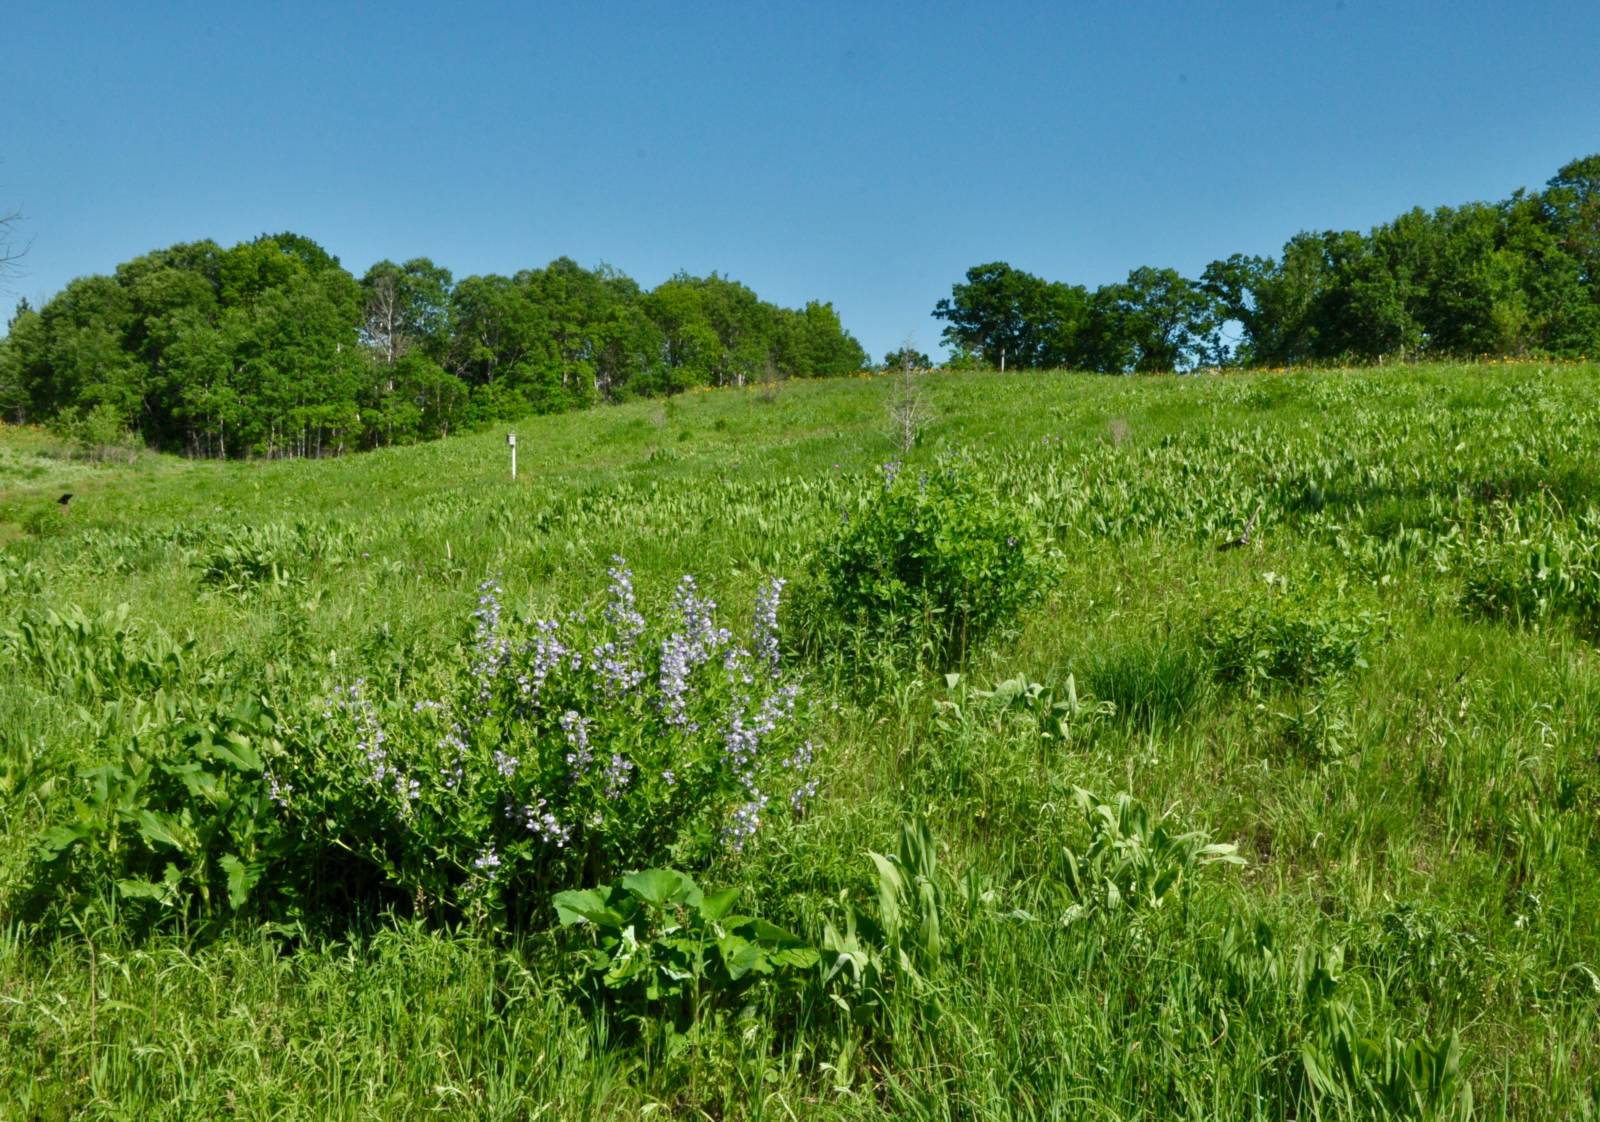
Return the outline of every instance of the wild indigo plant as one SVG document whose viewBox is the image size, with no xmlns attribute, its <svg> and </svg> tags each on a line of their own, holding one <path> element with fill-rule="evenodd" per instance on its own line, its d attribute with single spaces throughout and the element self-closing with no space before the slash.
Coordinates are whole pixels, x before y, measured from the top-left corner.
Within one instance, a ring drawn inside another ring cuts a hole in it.
<svg viewBox="0 0 1600 1122">
<path fill-rule="evenodd" d="M 502 608 L 500 587 L 486 581 L 443 697 L 372 699 L 361 681 L 343 689 L 329 706 L 298 769 L 285 774 L 283 815 L 303 831 L 320 837 L 325 852 L 346 853 L 377 872 L 392 899 L 447 912 L 507 920 L 540 915 L 548 892 L 658 862 L 691 867 L 722 851 L 742 849 L 775 821 L 797 813 L 817 791 L 810 713 L 801 683 L 780 664 L 779 615 L 783 582 L 773 578 L 759 590 L 751 632 L 742 639 L 717 621 L 717 606 L 688 575 L 678 583 L 665 618 L 650 620 L 639 610 L 629 570 L 619 557 L 609 571 L 610 589 L 602 611 L 523 621 Z"/>
</svg>

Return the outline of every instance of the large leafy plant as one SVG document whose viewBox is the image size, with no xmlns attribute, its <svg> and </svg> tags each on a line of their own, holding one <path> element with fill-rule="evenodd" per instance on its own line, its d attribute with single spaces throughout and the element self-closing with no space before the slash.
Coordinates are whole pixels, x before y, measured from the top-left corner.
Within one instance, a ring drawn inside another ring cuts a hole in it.
<svg viewBox="0 0 1600 1122">
<path fill-rule="evenodd" d="M 588 941 L 578 954 L 580 981 L 592 997 L 631 1016 L 658 1020 L 680 1031 L 700 1021 L 707 1013 L 750 1006 L 757 987 L 797 985 L 818 961 L 818 951 L 802 939 L 762 919 L 733 912 L 738 890 L 703 891 L 689 875 L 669 869 L 654 868 L 626 875 L 610 885 L 557 893 L 552 901 L 561 925 L 583 932 Z"/>
<path fill-rule="evenodd" d="M 263 755 L 277 751 L 274 715 L 248 698 L 197 711 L 186 703 L 114 761 L 82 769 L 62 819 L 43 833 L 21 895 L 24 912 L 67 916 L 98 907 L 120 915 L 135 928 L 171 921 L 212 928 L 282 887 L 280 861 L 288 852 L 288 841 L 275 817 L 263 779 Z"/>
<path fill-rule="evenodd" d="M 1315 596 L 1299 591 L 1288 591 L 1279 577 L 1254 597 L 1219 608 L 1207 618 L 1202 639 L 1217 680 L 1255 694 L 1276 687 L 1300 687 L 1327 682 L 1367 666 L 1363 649 L 1383 623 L 1373 611 L 1353 608 L 1337 598 Z"/>
<path fill-rule="evenodd" d="M 1091 833 L 1087 846 L 1063 849 L 1063 876 L 1073 900 L 1064 918 L 1066 922 L 1144 913 L 1161 907 L 1169 898 L 1179 898 L 1196 871 L 1213 864 L 1244 865 L 1233 844 L 1212 842 L 1204 831 L 1179 832 L 1171 827 L 1165 817 L 1153 817 L 1143 804 L 1124 791 L 1110 803 L 1100 802 L 1091 792 L 1077 787 L 1073 798 Z"/>
</svg>

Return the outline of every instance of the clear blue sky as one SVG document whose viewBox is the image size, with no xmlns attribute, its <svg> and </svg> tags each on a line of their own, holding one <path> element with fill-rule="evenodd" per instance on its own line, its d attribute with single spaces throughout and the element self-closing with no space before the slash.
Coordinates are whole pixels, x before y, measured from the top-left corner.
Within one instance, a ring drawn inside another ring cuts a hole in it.
<svg viewBox="0 0 1600 1122">
<path fill-rule="evenodd" d="M 1407 208 L 1502 197 L 1517 186 L 1539 187 L 1565 161 L 1600 149 L 1600 4 L 1451 2 L 972 4 L 651 4 L 93 5 L 18 1 L 8 6 L 0 145 L 0 210 L 23 208 L 31 249 L 10 289 L 39 303 L 72 278 L 177 241 L 211 237 L 225 244 L 285 228 L 316 238 L 358 275 L 376 259 L 428 255 L 461 276 L 541 265 L 557 255 L 619 267 L 649 287 L 678 270 L 724 272 L 783 305 L 828 298 L 875 359 L 909 335 L 934 352 L 939 328 L 928 312 L 971 264 L 998 259 L 1054 279 L 1103 284 L 1144 263 L 1190 272 L 1234 251 L 1273 253 L 1297 229 L 1366 228 Z"/>
</svg>

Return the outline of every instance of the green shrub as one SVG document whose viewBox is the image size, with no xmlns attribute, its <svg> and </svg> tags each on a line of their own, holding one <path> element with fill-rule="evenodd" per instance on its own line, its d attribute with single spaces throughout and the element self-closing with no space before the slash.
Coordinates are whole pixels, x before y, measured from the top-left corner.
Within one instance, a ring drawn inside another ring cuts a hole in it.
<svg viewBox="0 0 1600 1122">
<path fill-rule="evenodd" d="M 1110 804 L 1099 802 L 1089 791 L 1077 788 L 1073 799 L 1090 830 L 1089 843 L 1080 850 L 1063 849 L 1063 877 L 1073 900 L 1063 922 L 1133 915 L 1158 908 L 1170 897 L 1181 897 L 1194 873 L 1211 864 L 1245 865 L 1232 843 L 1212 843 L 1205 831 L 1174 832 L 1165 817 L 1153 819 L 1143 804 L 1124 791 Z"/>
<path fill-rule="evenodd" d="M 1432 907 L 1409 902 L 1395 907 L 1381 915 L 1376 936 L 1364 950 L 1363 958 L 1384 976 L 1391 999 L 1408 999 L 1423 1008 L 1435 1007 L 1453 1012 L 1481 1000 L 1491 965 L 1487 950 L 1478 938 Z"/>
<path fill-rule="evenodd" d="M 1553 616 L 1567 616 L 1588 632 L 1600 629 L 1600 516 L 1590 512 L 1569 523 L 1543 521 L 1524 527 L 1513 510 L 1507 510 L 1506 521 L 1493 532 L 1466 543 L 1463 550 L 1461 604 L 1467 614 L 1533 624 Z"/>
<path fill-rule="evenodd" d="M 875 908 L 845 907 L 841 927 L 826 923 L 821 947 L 829 958 L 824 980 L 835 1001 L 858 1024 L 868 1024 L 886 1009 L 895 986 L 902 983 L 924 992 L 946 957 L 949 885 L 938 864 L 936 843 L 926 821 L 919 819 L 901 823 L 898 851 L 888 854 L 868 852 L 874 868 Z"/>
<path fill-rule="evenodd" d="M 169 728 L 147 734 L 148 744 L 132 743 L 117 761 L 83 769 L 70 788 L 66 819 L 44 831 L 19 896 L 22 915 L 60 921 L 102 907 L 136 930 L 179 923 L 215 928 L 295 874 L 287 840 L 272 810 L 269 790 L 263 782 L 263 755 L 277 752 L 274 717 L 252 701 L 243 700 L 208 711 L 178 712 Z"/>
<path fill-rule="evenodd" d="M 836 647 L 846 631 L 875 646 L 883 644 L 943 663 L 960 660 L 971 645 L 1012 618 L 1044 589 L 1048 569 L 1039 535 L 1021 509 L 1006 501 L 968 465 L 949 462 L 928 472 L 912 472 L 894 461 L 884 466 L 882 482 L 865 489 L 845 512 L 843 522 L 815 556 L 805 597 L 806 643 L 817 652 Z"/>
<path fill-rule="evenodd" d="M 50 538 L 62 536 L 69 529 L 68 520 L 63 509 L 55 503 L 34 506 L 21 516 L 19 523 L 25 532 L 36 538 Z"/>
<path fill-rule="evenodd" d="M 336 566 L 348 560 L 351 550 L 348 534 L 332 527 L 315 527 L 300 522 L 290 525 L 279 523 L 228 528 L 215 536 L 198 553 L 201 585 L 242 596 L 262 587 L 286 587 L 305 583 L 309 569 L 318 566 Z"/>
<path fill-rule="evenodd" d="M 1276 1038 L 1277 1052 L 1292 1064 L 1286 1096 L 1295 1117 L 1349 1117 L 1438 1119 L 1470 1119 L 1473 1114 L 1473 1089 L 1462 1068 L 1463 1048 L 1455 1031 L 1429 1036 L 1399 1022 L 1389 1006 L 1382 977 L 1353 978 L 1347 973 L 1345 947 L 1308 942 L 1285 946 L 1270 923 L 1234 916 L 1221 935 L 1214 972 L 1232 1010 L 1227 1021 L 1264 1042 Z"/>
<path fill-rule="evenodd" d="M 1339 601 L 1288 592 L 1271 583 L 1256 599 L 1216 611 L 1206 622 L 1202 639 L 1217 680 L 1253 693 L 1272 686 L 1300 687 L 1322 682 L 1366 666 L 1362 647 L 1379 625 L 1377 617 L 1371 611 L 1351 609 Z"/>
<path fill-rule="evenodd" d="M 216 680 L 222 672 L 216 663 L 195 657 L 194 639 L 179 642 L 131 617 L 128 604 L 122 604 L 90 617 L 78 606 L 25 613 L 9 626 L 0 629 L 0 652 L 18 668 L 43 679 L 59 700 L 96 701 L 114 697 L 141 696 L 176 687 L 186 677 Z"/>
<path fill-rule="evenodd" d="M 52 426 L 59 436 L 69 442 L 75 456 L 99 462 L 113 461 L 133 462 L 143 446 L 136 433 L 131 430 L 121 410 L 109 403 L 101 402 L 85 412 L 74 406 L 63 410 Z"/>
</svg>

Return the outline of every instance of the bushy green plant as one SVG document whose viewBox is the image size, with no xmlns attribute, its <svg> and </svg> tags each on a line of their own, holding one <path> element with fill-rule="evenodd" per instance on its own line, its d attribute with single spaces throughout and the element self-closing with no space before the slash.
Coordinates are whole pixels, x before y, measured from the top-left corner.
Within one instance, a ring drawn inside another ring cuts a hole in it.
<svg viewBox="0 0 1600 1122">
<path fill-rule="evenodd" d="M 1113 704 L 1080 693 L 1074 676 L 1070 674 L 1056 686 L 1033 681 L 1023 674 L 1003 680 L 990 689 L 972 688 L 963 675 L 952 673 L 944 676 L 949 697 L 935 700 L 935 725 L 943 731 L 962 736 L 989 716 L 1014 716 L 1022 719 L 1011 727 L 1033 725 L 1042 740 L 1068 744 L 1091 736 L 1097 726 L 1116 712 Z"/>
<path fill-rule="evenodd" d="M 349 558 L 348 536 L 331 527 L 315 527 L 298 522 L 291 525 L 280 523 L 233 528 L 219 534 L 199 551 L 198 564 L 201 583 L 206 586 L 241 596 L 262 587 L 285 587 L 304 583 L 311 567 L 337 565 Z"/>
<path fill-rule="evenodd" d="M 540 912 L 549 892 L 580 879 L 595 883 L 630 867 L 660 862 L 694 866 L 752 841 L 765 822 L 795 813 L 815 790 L 808 711 L 799 681 L 781 664 L 777 620 L 781 581 L 768 582 L 758 599 L 755 626 L 745 642 L 716 622 L 714 605 L 689 576 L 678 584 L 669 618 L 652 623 L 636 608 L 630 573 L 619 559 L 603 610 L 528 621 L 503 616 L 496 584 L 483 585 L 471 637 L 445 660 L 443 692 L 414 700 L 372 695 L 363 681 L 352 682 L 334 700 L 274 781 L 288 822 L 326 854 L 347 855 L 390 896 L 422 907 L 512 921 Z"/>
<path fill-rule="evenodd" d="M 1463 1049 L 1455 1031 L 1432 1036 L 1415 1033 L 1397 1022 L 1386 1004 L 1382 980 L 1354 980 L 1347 975 L 1345 946 L 1308 942 L 1285 947 L 1272 926 L 1260 918 L 1251 921 L 1235 916 L 1225 928 L 1220 943 L 1219 980 L 1240 1021 L 1250 1025 L 1249 1032 L 1276 1035 L 1296 1063 L 1289 1099 L 1302 1101 L 1309 1116 L 1408 1118 L 1429 1120 L 1473 1117 L 1473 1093 L 1462 1067 Z"/>
<path fill-rule="evenodd" d="M 1111 804 L 1103 803 L 1084 788 L 1074 790 L 1074 801 L 1090 830 L 1089 843 L 1080 850 L 1063 849 L 1063 879 L 1073 899 L 1064 922 L 1108 918 L 1121 914 L 1132 915 L 1161 907 L 1169 897 L 1181 894 L 1196 871 L 1213 864 L 1244 865 L 1234 844 L 1211 842 L 1206 831 L 1175 832 L 1165 817 L 1153 818 L 1143 804 L 1124 791 Z"/>
<path fill-rule="evenodd" d="M 1059 763 L 1066 752 L 1080 752 L 1094 742 L 1114 710 L 1110 704 L 1079 693 L 1072 675 L 1052 684 L 1032 681 L 1023 674 L 1001 681 L 988 690 L 974 687 L 963 674 L 947 674 L 945 696 L 933 698 L 932 735 L 921 738 L 902 761 L 903 787 L 930 816 L 955 818 L 964 832 L 991 837 L 1033 831 L 1042 807 L 1069 794 Z"/>
<path fill-rule="evenodd" d="M 1273 721 L 1263 726 L 1268 732 L 1275 747 L 1291 756 L 1311 764 L 1329 764 L 1344 758 L 1353 747 L 1355 735 L 1349 716 L 1351 705 L 1349 693 L 1340 679 L 1331 678 L 1306 691 L 1293 693 L 1285 699 L 1283 708 L 1272 711 Z"/>
<path fill-rule="evenodd" d="M 243 698 L 230 707 L 179 715 L 169 730 L 151 734 L 149 745 L 131 744 L 118 760 L 83 769 L 71 791 L 66 819 L 43 833 L 21 897 L 23 913 L 64 919 L 95 906 L 119 913 L 135 929 L 168 922 L 192 921 L 213 926 L 246 908 L 264 878 L 271 882 L 294 872 L 277 864 L 290 850 L 263 785 L 263 753 L 277 752 L 274 715 Z"/>
<path fill-rule="evenodd" d="M 732 912 L 738 893 L 734 888 L 704 893 L 691 877 L 675 870 L 654 868 L 624 876 L 611 885 L 560 892 L 551 899 L 561 925 L 582 930 L 589 937 L 578 955 L 579 981 L 590 997 L 640 1023 L 655 1020 L 681 1032 L 711 1012 L 746 1006 L 759 985 L 795 986 L 819 960 L 818 951 L 800 938 L 764 920 Z"/>
<path fill-rule="evenodd" d="M 1270 584 L 1250 600 L 1218 610 L 1206 622 L 1202 639 L 1217 680 L 1255 693 L 1273 686 L 1302 687 L 1327 680 L 1367 666 L 1362 647 L 1380 625 L 1374 612 L 1350 608 L 1339 600 L 1283 590 L 1280 585 Z"/>
<path fill-rule="evenodd" d="M 853 630 L 873 644 L 890 644 L 946 663 L 960 659 L 968 648 L 1044 591 L 1048 571 L 1042 541 L 1032 522 L 967 465 L 951 460 L 929 471 L 912 471 L 893 461 L 883 467 L 882 481 L 863 489 L 844 513 L 843 521 L 816 555 L 806 597 L 807 642 L 818 651 L 838 643 L 841 631 Z"/>
<path fill-rule="evenodd" d="M 1169 640 L 1133 640 L 1093 651 L 1083 661 L 1083 683 L 1090 693 L 1113 704 L 1117 717 L 1145 727 L 1175 725 L 1200 703 L 1207 690 L 1206 667 L 1203 653 L 1191 644 Z"/>
<path fill-rule="evenodd" d="M 1485 946 L 1476 936 L 1432 907 L 1410 902 L 1393 907 L 1379 918 L 1376 938 L 1370 941 L 1363 956 L 1385 977 L 1385 986 L 1391 997 L 1406 998 L 1452 1012 L 1480 999 L 1491 965 Z"/>
<path fill-rule="evenodd" d="M 1600 628 L 1600 514 L 1588 513 L 1570 522 L 1547 519 L 1524 522 L 1515 510 L 1507 509 L 1496 529 L 1463 544 L 1461 605 L 1468 614 L 1532 624 L 1553 616 L 1567 616 L 1588 632 Z"/>
<path fill-rule="evenodd" d="M 175 686 L 188 675 L 213 679 L 220 672 L 216 666 L 194 658 L 194 640 L 177 641 L 131 617 L 129 606 L 125 603 L 92 616 L 76 605 L 24 614 L 8 627 L 0 628 L 0 652 L 20 667 L 47 680 L 58 698 L 88 701 L 119 695 L 147 695 L 162 688 Z"/>
<path fill-rule="evenodd" d="M 897 846 L 891 853 L 868 852 L 872 867 L 871 900 L 865 906 L 846 902 L 838 925 L 827 921 L 821 943 L 825 968 L 824 985 L 833 1003 L 846 1014 L 846 1024 L 868 1028 L 908 994 L 934 1012 L 947 977 L 945 970 L 975 946 L 983 946 L 986 921 L 1034 923 L 1034 917 L 1020 908 L 1005 909 L 1000 893 L 984 884 L 973 867 L 957 879 L 939 861 L 939 844 L 925 818 L 917 817 L 900 823 Z M 834 1073 L 843 1086 L 849 1082 L 845 1064 L 859 1042 L 847 1037 Z"/>
<path fill-rule="evenodd" d="M 130 428 L 122 411 L 110 403 L 102 402 L 86 410 L 69 406 L 56 419 L 53 426 L 58 435 L 68 442 L 75 456 L 100 462 L 115 460 L 130 462 L 136 458 L 142 444 Z"/>
<path fill-rule="evenodd" d="M 826 924 L 821 948 L 830 958 L 823 983 L 831 988 L 834 1000 L 856 1023 L 865 1023 L 885 1007 L 897 978 L 923 989 L 940 964 L 947 946 L 944 930 L 947 890 L 938 864 L 936 843 L 925 820 L 902 822 L 897 852 L 889 854 L 868 852 L 875 871 L 875 909 L 869 910 L 847 905 L 842 917 L 842 927 Z"/>
</svg>

